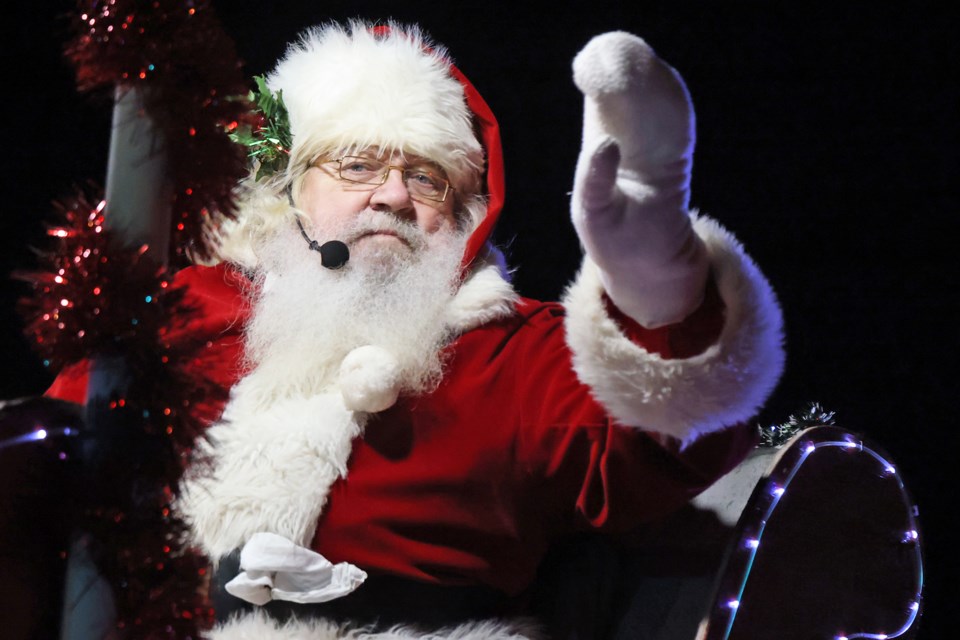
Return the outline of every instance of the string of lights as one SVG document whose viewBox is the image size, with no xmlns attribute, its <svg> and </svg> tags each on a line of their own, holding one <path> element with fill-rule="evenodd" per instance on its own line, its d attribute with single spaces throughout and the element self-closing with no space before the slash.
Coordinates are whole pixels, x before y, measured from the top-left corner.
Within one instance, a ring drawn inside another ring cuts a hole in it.
<svg viewBox="0 0 960 640">
<path fill-rule="evenodd" d="M 831 427 L 822 427 L 805 431 L 794 439 L 792 446 L 787 448 L 776 463 L 774 470 L 757 489 L 738 526 L 740 534 L 736 548 L 728 559 L 728 570 L 720 586 L 716 607 L 706 638 L 710 640 L 729 640 L 735 637 L 735 623 L 744 606 L 744 594 L 768 525 L 798 474 L 814 453 L 831 449 L 839 449 L 866 455 L 878 465 L 877 475 L 894 480 L 906 509 L 903 519 L 907 524 L 900 543 L 910 546 L 910 551 L 916 571 L 912 599 L 903 606 L 903 625 L 889 631 L 851 632 L 838 631 L 832 640 L 884 640 L 900 637 L 912 628 L 919 615 L 923 585 L 923 563 L 919 527 L 917 523 L 918 510 L 910 498 L 898 469 L 873 446 L 844 430 Z M 747 520 L 759 523 L 752 527 L 746 524 Z M 760 513 L 757 520 L 746 516 Z"/>
</svg>

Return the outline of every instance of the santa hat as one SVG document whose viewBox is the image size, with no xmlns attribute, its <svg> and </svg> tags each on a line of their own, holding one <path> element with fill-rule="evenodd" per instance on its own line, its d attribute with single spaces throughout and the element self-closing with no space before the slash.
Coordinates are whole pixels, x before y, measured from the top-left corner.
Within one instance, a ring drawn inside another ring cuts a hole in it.
<svg viewBox="0 0 960 640">
<path fill-rule="evenodd" d="M 503 168 L 498 125 L 486 102 L 450 60 L 444 48 L 433 44 L 417 26 L 382 25 L 372 26 L 355 20 L 347 25 L 330 24 L 308 30 L 292 45 L 266 81 L 273 93 L 281 92 L 288 112 L 292 138 L 289 169 L 294 174 L 321 155 L 375 146 L 386 152 L 401 151 L 430 159 L 444 169 L 461 198 L 482 194 L 487 198 L 486 211 L 469 240 L 464 257 L 465 267 L 482 251 L 503 205 Z"/>
</svg>

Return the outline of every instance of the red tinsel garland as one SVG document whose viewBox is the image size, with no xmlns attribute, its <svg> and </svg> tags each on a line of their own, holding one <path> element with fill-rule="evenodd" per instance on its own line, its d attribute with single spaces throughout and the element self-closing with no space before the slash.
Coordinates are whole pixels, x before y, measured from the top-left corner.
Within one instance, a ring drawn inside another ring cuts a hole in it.
<svg viewBox="0 0 960 640">
<path fill-rule="evenodd" d="M 170 265 L 183 265 L 191 254 L 204 260 L 210 256 L 209 228 L 216 223 L 214 216 L 233 217 L 235 206 L 231 191 L 248 170 L 244 149 L 230 141 L 226 131 L 249 117 L 251 106 L 246 99 L 248 92 L 232 42 L 223 31 L 207 0 L 84 0 L 79 3 L 74 30 L 76 35 L 66 48 L 66 54 L 76 67 L 78 87 L 82 92 L 104 87 L 137 88 L 144 98 L 144 108 L 165 141 L 174 188 Z"/>
<path fill-rule="evenodd" d="M 20 302 L 29 333 L 51 370 L 85 359 L 121 356 L 129 386 L 123 397 L 112 397 L 95 420 L 95 462 L 84 464 L 69 501 L 76 509 L 73 526 L 92 535 L 94 560 L 113 590 L 117 607 L 117 629 L 134 638 L 194 638 L 213 616 L 204 598 L 205 561 L 181 548 L 185 528 L 170 512 L 188 452 L 204 428 L 192 410 L 197 403 L 218 401 L 224 390 L 186 373 L 188 363 L 205 345 L 166 340 L 191 315 L 168 273 L 158 267 L 142 248 L 127 249 L 104 228 L 105 204 L 79 196 L 61 207 L 68 224 L 50 231 L 59 240 L 56 253 L 46 256 L 45 271 L 24 276 L 33 284 L 33 297 Z M 169 264 L 175 269 L 192 256 L 204 259 L 210 256 L 209 233 L 219 217 L 234 215 L 233 186 L 248 173 L 244 149 L 231 141 L 226 133 L 250 115 L 246 88 L 232 43 L 223 32 L 207 0 L 82 0 L 75 15 L 75 36 L 65 49 L 76 69 L 78 89 L 136 89 L 165 149 L 168 175 L 174 186 Z"/>
<path fill-rule="evenodd" d="M 182 548 L 184 525 L 170 513 L 186 457 L 204 428 L 190 408 L 200 402 L 222 402 L 223 390 L 193 374 L 186 376 L 187 365 L 206 344 L 179 340 L 174 344 L 165 338 L 190 321 L 192 310 L 185 306 L 182 291 L 172 286 L 169 274 L 152 263 L 144 248 L 121 249 L 103 225 L 105 202 L 95 204 L 81 195 L 60 207 L 68 224 L 49 230 L 59 242 L 57 252 L 46 255 L 46 271 L 20 276 L 32 283 L 34 297 L 22 300 L 19 309 L 29 323 L 27 329 L 49 366 L 58 367 L 86 357 L 122 354 L 132 384 L 125 396 L 112 398 L 105 410 L 113 415 L 98 423 L 97 464 L 89 465 L 74 485 L 78 493 L 71 498 L 77 510 L 75 526 L 93 535 L 95 562 L 114 590 L 118 613 L 117 628 L 130 630 L 135 638 L 197 638 L 199 628 L 212 623 L 212 613 L 202 593 L 207 561 Z"/>
<path fill-rule="evenodd" d="M 106 202 L 98 198 L 92 200 L 80 192 L 73 199 L 55 204 L 67 224 L 48 229 L 48 235 L 58 239 L 56 251 L 41 255 L 46 271 L 18 274 L 33 285 L 34 296 L 20 301 L 20 312 L 27 321 L 26 330 L 44 359 L 44 365 L 55 371 L 94 354 L 122 353 L 131 341 L 144 334 L 145 327 L 154 328 L 162 324 L 167 312 L 159 305 L 159 298 L 169 290 L 170 277 L 147 256 L 145 246 L 134 249 L 118 249 L 104 226 Z M 168 293 L 166 304 L 179 302 Z"/>
</svg>

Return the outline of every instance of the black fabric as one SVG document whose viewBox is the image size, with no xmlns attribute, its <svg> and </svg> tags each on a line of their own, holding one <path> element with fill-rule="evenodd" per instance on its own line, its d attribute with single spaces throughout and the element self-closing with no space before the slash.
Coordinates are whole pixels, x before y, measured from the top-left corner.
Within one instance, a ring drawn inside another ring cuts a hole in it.
<svg viewBox="0 0 960 640">
<path fill-rule="evenodd" d="M 272 601 L 260 607 L 226 593 L 225 584 L 240 572 L 239 550 L 222 559 L 214 574 L 210 594 L 218 624 L 238 613 L 260 609 L 282 623 L 294 617 L 300 619 L 323 618 L 342 623 L 347 622 L 382 630 L 399 623 L 424 629 L 437 629 L 474 620 L 497 618 L 515 615 L 514 605 L 506 595 L 491 588 L 470 586 L 441 586 L 388 575 L 372 575 L 355 591 L 341 598 L 325 603 L 301 604 L 283 601 Z"/>
</svg>

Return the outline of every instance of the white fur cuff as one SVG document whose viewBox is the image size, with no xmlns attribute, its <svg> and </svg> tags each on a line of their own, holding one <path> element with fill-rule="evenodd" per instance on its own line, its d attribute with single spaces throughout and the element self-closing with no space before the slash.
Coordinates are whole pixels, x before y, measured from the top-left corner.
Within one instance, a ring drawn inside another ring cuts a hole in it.
<svg viewBox="0 0 960 640">
<path fill-rule="evenodd" d="M 666 359 L 649 352 L 629 340 L 606 313 L 598 269 L 587 259 L 565 297 L 567 338 L 574 355 L 574 368 L 580 380 L 590 386 L 595 397 L 620 423 L 674 436 L 687 444 L 702 435 L 743 421 L 753 416 L 772 391 L 782 371 L 784 359 L 781 311 L 769 284 L 733 236 L 713 220 L 705 216 L 693 219 L 694 230 L 703 239 L 725 308 L 725 325 L 717 342 L 702 353 L 688 359 Z"/>
</svg>

